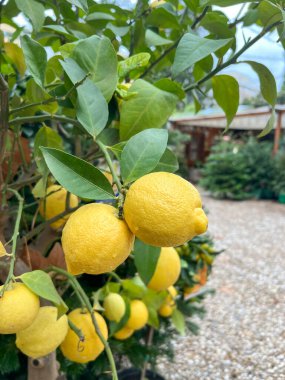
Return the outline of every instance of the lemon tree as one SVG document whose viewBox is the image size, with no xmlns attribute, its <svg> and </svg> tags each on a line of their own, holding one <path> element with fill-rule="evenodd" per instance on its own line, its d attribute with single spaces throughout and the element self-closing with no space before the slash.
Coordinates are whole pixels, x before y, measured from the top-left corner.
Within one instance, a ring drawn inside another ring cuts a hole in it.
<svg viewBox="0 0 285 380">
<path fill-rule="evenodd" d="M 277 97 L 276 82 L 269 68 L 260 63 L 243 60 L 242 54 L 272 30 L 279 34 L 279 44 L 284 42 L 284 4 L 272 0 L 254 1 L 213 0 L 181 1 L 154 1 L 142 0 L 122 6 L 113 1 L 93 2 L 84 0 L 30 1 L 8 0 L 0 3 L 1 30 L 0 119 L 0 309 L 1 375 L 22 370 L 19 350 L 32 360 L 55 350 L 62 370 L 68 374 L 80 367 L 87 375 L 90 368 L 98 378 L 105 372 L 112 373 L 113 380 L 117 380 L 116 358 L 124 354 L 138 366 L 145 368 L 147 358 L 154 363 L 157 353 L 150 345 L 140 346 L 142 338 L 155 342 L 154 346 L 165 347 L 173 327 L 180 333 L 196 329 L 190 317 L 203 311 L 194 303 L 201 300 L 207 292 L 205 285 L 216 253 L 206 233 L 208 223 L 200 194 L 195 187 L 180 175 L 178 161 L 169 143 L 168 119 L 179 104 L 191 102 L 197 113 L 203 105 L 205 95 L 210 96 L 224 111 L 228 129 L 239 106 L 239 83 L 234 77 L 222 71 L 229 66 L 243 63 L 258 76 L 261 94 L 273 111 L 261 135 L 269 133 L 274 124 L 274 109 Z M 243 28 L 257 24 L 261 29 L 257 36 L 237 47 L 237 24 Z M 237 20 L 229 20 L 222 7 L 245 3 L 244 12 Z M 39 307 L 43 300 L 51 305 Z"/>
</svg>

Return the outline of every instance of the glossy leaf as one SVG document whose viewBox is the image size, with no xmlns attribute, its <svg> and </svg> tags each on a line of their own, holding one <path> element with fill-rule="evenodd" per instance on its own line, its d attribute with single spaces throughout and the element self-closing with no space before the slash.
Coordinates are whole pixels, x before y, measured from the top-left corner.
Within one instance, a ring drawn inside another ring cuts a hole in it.
<svg viewBox="0 0 285 380">
<path fill-rule="evenodd" d="M 127 140 L 132 136 L 141 131 L 150 128 L 161 128 L 166 122 L 174 110 L 178 99 L 177 96 L 165 91 L 163 91 L 143 80 L 139 79 L 131 86 L 128 92 L 137 92 L 137 96 L 122 102 L 120 118 L 120 136 L 121 140 Z"/>
<path fill-rule="evenodd" d="M 140 285 L 136 283 L 135 283 L 134 279 L 127 279 L 122 281 L 122 285 L 124 290 L 131 299 L 142 298 L 146 290 L 145 286 Z"/>
<path fill-rule="evenodd" d="M 174 62 L 172 68 L 172 73 L 174 77 L 175 77 L 190 67 L 196 62 L 197 62 L 226 45 L 232 40 L 228 39 L 213 40 L 205 38 L 200 37 L 192 33 L 187 33 L 182 37 L 176 50 Z"/>
<path fill-rule="evenodd" d="M 26 66 L 22 49 L 21 49 L 17 44 L 8 42 L 4 44 L 4 48 L 6 55 L 10 58 L 20 74 L 22 76 L 24 75 L 26 70 Z"/>
<path fill-rule="evenodd" d="M 24 54 L 25 60 L 27 67 L 35 81 L 39 86 L 44 87 L 45 71 L 47 64 L 47 54 L 43 46 L 29 37 L 28 35 L 24 35 L 21 39 L 21 44 Z"/>
<path fill-rule="evenodd" d="M 172 43 L 173 43 L 173 41 L 160 36 L 160 35 L 156 33 L 149 29 L 146 30 L 145 38 L 146 44 L 149 46 L 159 46 L 168 45 Z"/>
<path fill-rule="evenodd" d="M 227 128 L 230 125 L 238 109 L 239 103 L 239 85 L 235 78 L 228 75 L 218 75 L 212 78 L 212 82 L 214 97 L 220 107 L 222 108 L 226 115 L 227 123 Z"/>
<path fill-rule="evenodd" d="M 143 67 L 147 65 L 151 56 L 150 55 L 149 53 L 140 53 L 135 55 L 134 55 L 118 63 L 118 73 L 120 78 L 124 78 L 129 73 L 133 70 Z"/>
<path fill-rule="evenodd" d="M 86 73 L 91 72 L 91 79 L 102 92 L 108 102 L 110 100 L 116 88 L 118 79 L 117 70 L 117 57 L 116 52 L 112 44 L 108 38 L 104 37 L 93 36 L 79 42 L 75 47 L 71 54 L 71 56 Z"/>
<path fill-rule="evenodd" d="M 32 0 L 15 0 L 17 6 L 25 15 L 25 16 L 29 18 L 33 26 L 34 31 L 37 33 L 42 27 L 44 23 L 45 17 L 45 9 L 43 5 L 40 2 Z"/>
<path fill-rule="evenodd" d="M 129 183 L 152 171 L 157 165 L 165 150 L 167 145 L 168 135 L 167 131 L 164 129 L 148 129 L 131 137 L 122 151 L 120 162 L 121 166 L 121 173 L 124 183 Z"/>
<path fill-rule="evenodd" d="M 177 171 L 179 168 L 179 164 L 177 158 L 173 152 L 169 149 L 167 148 L 163 154 L 160 160 L 157 165 L 152 171 L 153 172 L 160 172 L 160 171 L 173 173 Z"/>
<path fill-rule="evenodd" d="M 215 5 L 223 7 L 226 7 L 238 4 L 247 3 L 256 2 L 256 0 L 202 0 L 201 3 L 201 5 Z"/>
<path fill-rule="evenodd" d="M 43 175 L 47 174 L 48 170 L 48 168 L 43 157 L 43 154 L 40 148 L 40 146 L 42 146 L 61 149 L 62 147 L 62 140 L 58 133 L 54 130 L 48 126 L 44 126 L 40 128 L 36 134 L 34 142 L 34 155 L 36 164 L 41 174 Z"/>
<path fill-rule="evenodd" d="M 134 252 L 135 264 L 138 272 L 141 278 L 147 286 L 150 281 L 155 271 L 156 267 L 160 255 L 161 247 L 155 247 L 148 245 L 144 243 L 138 239 L 136 239 L 134 247 Z"/>
<path fill-rule="evenodd" d="M 62 299 L 59 295 L 49 275 L 41 270 L 33 270 L 35 271 L 23 273 L 20 278 L 25 285 L 33 292 L 42 298 L 50 301 L 57 306 L 58 310 L 58 318 L 67 312 L 68 308 Z"/>
<path fill-rule="evenodd" d="M 277 99 L 277 88 L 275 79 L 273 75 L 267 67 L 260 63 L 252 61 L 245 61 L 245 63 L 249 64 L 256 73 L 258 75 L 260 83 L 260 90 L 263 97 L 272 107 L 274 107 L 276 103 Z"/>
<path fill-rule="evenodd" d="M 274 128 L 276 116 L 275 118 L 275 111 L 273 110 L 271 115 L 265 127 L 262 131 L 258 136 L 258 138 L 261 138 L 265 136 L 269 133 L 270 133 L 273 128 Z"/>
<path fill-rule="evenodd" d="M 111 186 L 108 180 L 102 172 L 89 163 L 81 159 L 57 149 L 41 147 L 46 163 L 50 171 L 59 183 L 70 192 L 82 198 L 98 200 L 104 200 L 114 198 L 114 194 Z"/>
<path fill-rule="evenodd" d="M 171 316 L 171 320 L 173 324 L 176 329 L 181 335 L 185 335 L 185 319 L 183 314 L 177 309 L 175 309 L 172 314 Z"/>
<path fill-rule="evenodd" d="M 185 93 L 183 89 L 182 88 L 181 83 L 175 82 L 168 78 L 163 78 L 154 83 L 154 85 L 164 91 L 166 91 L 172 93 L 178 97 L 181 100 L 185 98 Z"/>
</svg>

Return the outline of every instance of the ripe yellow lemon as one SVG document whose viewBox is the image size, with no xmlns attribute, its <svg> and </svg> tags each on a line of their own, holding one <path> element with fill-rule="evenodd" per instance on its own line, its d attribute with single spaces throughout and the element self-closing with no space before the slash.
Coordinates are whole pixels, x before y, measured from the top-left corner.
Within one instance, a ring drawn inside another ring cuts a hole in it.
<svg viewBox="0 0 285 380">
<path fill-rule="evenodd" d="M 5 291 L 2 298 L 0 298 L 0 334 L 13 334 L 26 328 L 32 324 L 36 317 L 39 311 L 40 306 L 39 297 L 31 291 L 22 283 L 12 283 Z M 2 290 L 3 286 L 1 286 L 0 291 Z"/>
<path fill-rule="evenodd" d="M 148 244 L 161 247 L 170 247 L 181 245 L 195 236 L 205 232 L 207 228 L 207 218 L 203 210 L 200 195 L 196 188 L 186 180 L 172 173 L 160 172 L 154 172 L 146 175 L 140 178 L 132 184 L 126 196 L 124 207 L 124 217 L 130 229 L 139 239 Z"/>
<path fill-rule="evenodd" d="M 110 293 L 104 300 L 103 304 L 104 310 L 105 308 L 104 314 L 110 321 L 114 321 L 119 322 L 124 315 L 125 313 L 126 308 L 124 300 L 119 294 L 115 293 Z"/>
<path fill-rule="evenodd" d="M 68 331 L 68 320 L 66 314 L 57 319 L 57 307 L 47 306 L 45 307 L 41 307 L 37 316 L 31 325 L 25 329 L 17 333 L 16 338 L 16 345 L 26 355 L 33 358 L 38 358 L 47 355 L 56 349 L 63 341 Z"/>
<path fill-rule="evenodd" d="M 124 327 L 115 333 L 114 336 L 117 340 L 125 340 L 129 338 L 134 332 L 134 330 L 129 328 L 126 326 L 124 326 Z"/>
<path fill-rule="evenodd" d="M 91 317 L 90 313 L 84 312 L 78 308 L 69 313 L 68 318 L 77 328 L 81 330 L 81 331 L 84 336 L 84 341 L 82 342 L 73 330 L 69 328 L 66 336 L 60 347 L 63 354 L 66 358 L 72 361 L 79 363 L 86 363 L 95 360 L 100 354 L 104 350 L 104 346 L 96 332 Z M 99 313 L 95 312 L 95 317 L 100 330 L 105 339 L 109 338 L 108 337 L 108 331 L 106 323 L 103 317 Z"/>
<path fill-rule="evenodd" d="M 177 290 L 172 286 L 168 288 L 168 292 L 169 294 L 166 298 L 164 302 L 159 309 L 158 314 L 164 317 L 170 317 L 175 309 L 176 305 L 175 300 L 176 295 L 177 297 Z"/>
<path fill-rule="evenodd" d="M 130 304 L 130 316 L 127 322 L 126 327 L 133 330 L 138 330 L 144 327 L 148 320 L 148 316 L 149 316 L 148 310 L 145 304 L 140 300 L 132 300 Z"/>
<path fill-rule="evenodd" d="M 52 185 L 47 188 L 46 197 L 45 199 L 41 199 L 39 209 L 40 215 L 47 220 L 52 218 L 65 211 L 66 207 L 66 202 L 67 192 L 64 188 L 59 185 Z M 70 215 L 70 214 L 50 224 L 53 229 L 58 229 L 63 226 Z M 69 206 L 72 208 L 77 207 L 79 202 L 77 196 L 70 194 L 69 202 Z"/>
<path fill-rule="evenodd" d="M 5 256 L 7 252 L 6 251 L 4 246 L 2 242 L 0 240 L 0 257 L 1 257 Z"/>
<path fill-rule="evenodd" d="M 175 283 L 178 279 L 180 274 L 181 269 L 181 265 L 179 256 L 176 250 L 170 246 L 166 248 L 162 248 L 160 254 L 156 267 L 155 271 L 150 281 L 147 286 L 151 289 L 158 291 L 165 290 Z"/>
<path fill-rule="evenodd" d="M 83 273 L 94 274 L 106 273 L 113 270 L 123 262 L 124 262 L 129 255 L 132 249 L 134 240 L 134 236 L 129 229 L 126 223 L 118 218 L 117 211 L 113 206 L 97 203 L 92 203 L 81 207 L 72 214 L 64 227 L 62 237 L 62 244 L 65 256 L 67 267 L 69 272 L 75 275 Z"/>
</svg>

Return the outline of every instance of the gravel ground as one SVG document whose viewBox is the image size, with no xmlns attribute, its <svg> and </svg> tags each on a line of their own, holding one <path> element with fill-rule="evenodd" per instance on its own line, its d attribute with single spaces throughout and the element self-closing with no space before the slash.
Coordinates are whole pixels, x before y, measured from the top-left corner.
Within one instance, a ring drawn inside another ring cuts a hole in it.
<svg viewBox="0 0 285 380">
<path fill-rule="evenodd" d="M 217 247 L 227 249 L 217 258 L 208 285 L 216 290 L 216 294 L 204 300 L 207 311 L 206 317 L 199 324 L 201 328 L 199 337 L 189 336 L 178 338 L 175 342 L 175 363 L 170 363 L 162 359 L 158 369 L 169 380 L 281 380 L 285 379 L 285 206 L 270 201 L 247 201 L 241 202 L 223 201 L 202 197 L 209 212 L 209 231 L 214 237 Z"/>
</svg>

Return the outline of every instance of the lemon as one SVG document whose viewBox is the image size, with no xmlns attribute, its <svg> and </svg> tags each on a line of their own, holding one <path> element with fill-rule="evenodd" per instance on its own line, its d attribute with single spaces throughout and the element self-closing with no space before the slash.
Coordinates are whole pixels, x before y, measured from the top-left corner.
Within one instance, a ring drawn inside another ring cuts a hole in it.
<svg viewBox="0 0 285 380">
<path fill-rule="evenodd" d="M 16 346 L 26 355 L 33 358 L 38 358 L 47 355 L 55 350 L 63 341 L 68 331 L 68 320 L 66 314 L 57 319 L 58 312 L 56 307 L 48 306 L 40 308 L 38 313 L 35 319 L 31 325 L 25 329 L 17 333 L 16 338 Z"/>
<path fill-rule="evenodd" d="M 65 256 L 67 267 L 69 272 L 75 275 L 83 273 L 94 274 L 106 273 L 113 270 L 123 262 L 124 262 L 129 255 L 132 249 L 134 240 L 134 236 L 129 229 L 126 223 L 118 218 L 117 211 L 113 206 L 99 203 L 92 203 L 81 207 L 73 213 L 67 222 L 63 230 L 62 239 L 62 244 Z"/>
<path fill-rule="evenodd" d="M 6 255 L 7 253 L 4 246 L 2 242 L 0 240 L 0 257 L 2 257 Z"/>
<path fill-rule="evenodd" d="M 132 300 L 130 304 L 130 315 L 129 319 L 126 324 L 126 327 L 133 330 L 138 330 L 144 327 L 148 320 L 148 316 L 149 316 L 147 307 L 146 306 L 141 300 Z"/>
<path fill-rule="evenodd" d="M 26 328 L 32 324 L 36 317 L 39 311 L 40 304 L 38 296 L 31 291 L 22 283 L 11 283 L 5 291 L 2 298 L 0 298 L 0 334 L 13 334 Z M 0 286 L 0 293 L 3 287 L 4 286 Z"/>
<path fill-rule="evenodd" d="M 66 207 L 66 202 L 67 192 L 64 188 L 59 185 L 52 185 L 47 188 L 46 194 L 46 198 L 40 200 L 40 204 L 39 209 L 40 215 L 47 220 L 52 218 L 65 211 Z M 63 226 L 70 215 L 70 214 L 50 224 L 53 229 L 58 229 Z M 69 207 L 73 208 L 78 206 L 78 199 L 76 195 L 70 194 L 69 201 Z"/>
<path fill-rule="evenodd" d="M 203 210 L 200 195 L 196 188 L 190 183 L 184 179 L 172 173 L 160 172 L 154 172 L 146 175 L 140 178 L 132 184 L 126 196 L 124 207 L 124 217 L 130 229 L 139 239 L 148 244 L 161 247 L 171 247 L 181 245 L 195 236 L 205 232 L 207 228 L 207 218 Z"/>
<path fill-rule="evenodd" d="M 104 313 L 107 318 L 111 321 L 114 321 L 119 322 L 124 315 L 125 313 L 126 308 L 124 300 L 119 294 L 115 293 L 110 293 L 104 300 L 103 306 L 105 310 Z"/>
<path fill-rule="evenodd" d="M 100 354 L 104 350 L 104 346 L 96 332 L 92 320 L 90 313 L 84 312 L 78 308 L 69 313 L 68 317 L 71 322 L 81 331 L 84 336 L 84 341 L 82 342 L 73 330 L 69 328 L 66 336 L 60 347 L 63 354 L 66 358 L 72 361 L 79 363 L 86 363 L 95 360 Z M 95 312 L 94 313 L 99 329 L 106 340 L 108 337 L 108 331 L 106 323 L 103 317 L 99 313 Z"/>
<path fill-rule="evenodd" d="M 167 289 L 169 294 L 167 296 L 164 302 L 161 306 L 158 311 L 159 315 L 163 316 L 164 317 L 170 317 L 175 309 L 176 307 L 175 298 L 177 295 L 177 290 L 172 286 Z"/>
<path fill-rule="evenodd" d="M 150 281 L 147 286 L 151 289 L 158 291 L 165 290 L 175 283 L 178 279 L 180 274 L 181 268 L 180 259 L 178 254 L 176 250 L 170 246 L 166 248 L 162 248 L 160 254 L 156 267 L 155 271 Z"/>
<path fill-rule="evenodd" d="M 126 326 L 124 326 L 124 327 L 115 333 L 114 336 L 117 340 L 125 340 L 129 338 L 134 332 L 134 330 L 129 328 Z"/>
</svg>

